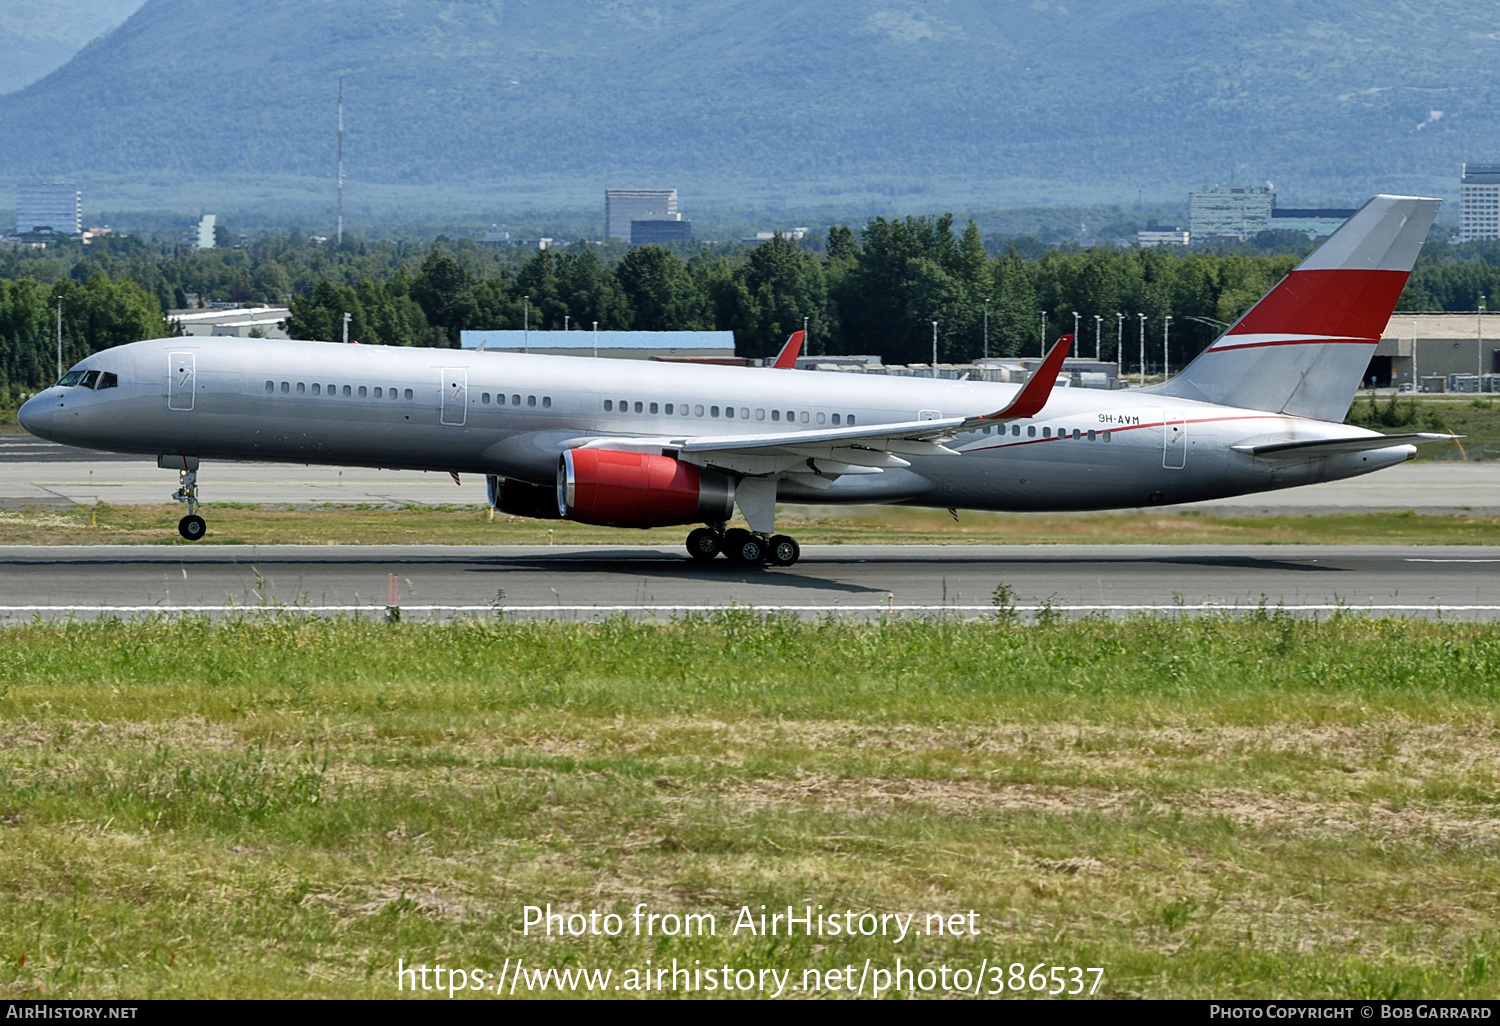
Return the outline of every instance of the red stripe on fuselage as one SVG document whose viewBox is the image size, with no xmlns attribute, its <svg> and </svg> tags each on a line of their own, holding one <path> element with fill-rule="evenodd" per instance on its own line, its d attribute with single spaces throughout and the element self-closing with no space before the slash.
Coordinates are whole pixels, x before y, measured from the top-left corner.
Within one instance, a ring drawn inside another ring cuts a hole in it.
<svg viewBox="0 0 1500 1026">
<path fill-rule="evenodd" d="M 1408 278 L 1408 271 L 1331 269 L 1327 270 L 1294 270 L 1243 317 L 1232 329 L 1228 338 L 1238 334 L 1317 334 L 1351 339 L 1380 338 Z"/>
</svg>

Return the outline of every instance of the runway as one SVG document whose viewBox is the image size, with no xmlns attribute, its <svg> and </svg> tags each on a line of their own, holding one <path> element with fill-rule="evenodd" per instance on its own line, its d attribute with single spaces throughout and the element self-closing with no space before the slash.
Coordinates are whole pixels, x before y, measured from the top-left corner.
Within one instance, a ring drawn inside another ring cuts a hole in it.
<svg viewBox="0 0 1500 1026">
<path fill-rule="evenodd" d="M 1359 478 L 1167 508 L 1197 508 L 1225 515 L 1300 514 L 1413 510 L 1432 514 L 1500 513 L 1500 463 L 1427 462 L 1406 464 Z M 407 504 L 480 506 L 486 501 L 483 478 L 464 475 L 458 488 L 448 474 L 264 463 L 204 462 L 199 475 L 200 494 L 206 503 L 231 502 L 299 507 L 323 504 L 399 506 Z M 51 443 L 26 435 L 0 435 L 0 508 L 164 504 L 177 485 L 177 474 L 157 468 L 154 458 L 100 453 Z"/>
<path fill-rule="evenodd" d="M 1323 615 L 1342 609 L 1388 615 L 1494 620 L 1500 612 L 1500 547 L 1290 546 L 808 546 L 794 568 L 750 570 L 721 561 L 701 566 L 677 551 L 625 547 L 255 546 L 152 547 L 0 547 L 0 618 L 7 621 L 194 610 L 221 617 L 278 609 L 320 615 L 385 615 L 388 575 L 396 575 L 403 614 L 408 619 L 491 615 L 591 620 L 614 615 L 669 617 L 733 607 L 786 610 L 802 616 L 990 615 L 996 586 L 1005 585 L 1023 616 L 1047 605 L 1068 615 L 1201 612 L 1281 606 L 1298 615 Z"/>
</svg>

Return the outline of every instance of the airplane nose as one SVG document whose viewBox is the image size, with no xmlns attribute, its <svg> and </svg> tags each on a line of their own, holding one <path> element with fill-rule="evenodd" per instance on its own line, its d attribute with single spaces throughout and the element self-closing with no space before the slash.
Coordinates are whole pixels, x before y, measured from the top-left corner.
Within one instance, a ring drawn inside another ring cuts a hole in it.
<svg viewBox="0 0 1500 1026">
<path fill-rule="evenodd" d="M 55 414 L 56 400 L 53 396 L 37 395 L 26 401 L 18 410 L 17 419 L 24 430 L 38 437 L 47 438 Z"/>
</svg>

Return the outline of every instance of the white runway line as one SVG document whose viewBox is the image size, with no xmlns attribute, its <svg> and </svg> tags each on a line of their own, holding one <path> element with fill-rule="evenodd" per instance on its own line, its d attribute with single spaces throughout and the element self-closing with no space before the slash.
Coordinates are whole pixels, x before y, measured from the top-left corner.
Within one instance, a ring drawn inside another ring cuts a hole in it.
<svg viewBox="0 0 1500 1026">
<path fill-rule="evenodd" d="M 1000 612 L 994 605 L 916 605 L 894 604 L 854 605 L 791 605 L 787 604 L 737 605 L 543 605 L 519 606 L 473 605 L 402 605 L 398 610 L 411 613 L 595 613 L 652 612 L 656 613 L 787 612 L 868 612 L 907 613 Z M 1500 605 L 1388 604 L 1355 605 L 1338 603 L 1256 605 L 1196 604 L 1018 604 L 1007 608 L 1013 613 L 1058 612 L 1334 612 L 1500 612 Z M 267 606 L 221 605 L 171 606 L 155 605 L 0 605 L 0 615 L 50 612 L 103 613 L 384 613 L 387 607 L 379 605 L 283 605 Z"/>
</svg>

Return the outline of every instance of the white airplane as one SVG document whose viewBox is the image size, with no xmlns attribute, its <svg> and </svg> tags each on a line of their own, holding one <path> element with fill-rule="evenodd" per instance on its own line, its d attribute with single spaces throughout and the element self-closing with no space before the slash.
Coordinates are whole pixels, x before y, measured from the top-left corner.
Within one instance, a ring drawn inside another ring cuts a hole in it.
<svg viewBox="0 0 1500 1026">
<path fill-rule="evenodd" d="M 1411 459 L 1417 443 L 1450 435 L 1386 435 L 1341 424 L 1441 201 L 1384 195 L 1373 198 L 1172 381 L 1141 390 L 1053 389 L 1071 338 L 1060 339 L 1027 385 L 784 371 L 796 357 L 791 343 L 773 368 L 753 369 L 485 352 L 218 338 L 168 338 L 140 342 L 91 354 L 21 408 L 19 421 L 32 434 L 69 445 L 158 456 L 159 466 L 179 471 L 183 538 L 204 537 L 198 490 L 199 461 L 236 459 L 486 474 L 491 506 L 510 513 L 621 527 L 702 524 L 686 540 L 693 559 L 790 566 L 800 557 L 796 540 L 775 532 L 776 502 L 873 503 L 1005 511 L 1073 511 L 1188 502 L 1357 476 Z M 725 530 L 737 506 L 750 529 Z"/>
</svg>

